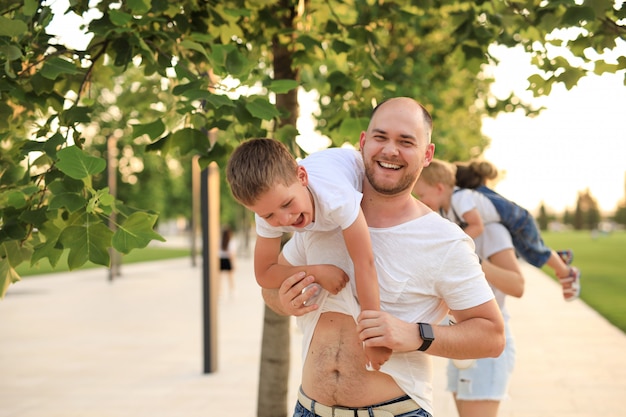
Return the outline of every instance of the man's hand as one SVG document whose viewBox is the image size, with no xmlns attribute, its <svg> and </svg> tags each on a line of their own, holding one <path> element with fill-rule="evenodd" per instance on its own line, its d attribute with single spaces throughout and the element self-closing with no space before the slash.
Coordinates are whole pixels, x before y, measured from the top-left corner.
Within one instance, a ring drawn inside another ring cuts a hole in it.
<svg viewBox="0 0 626 417">
<path fill-rule="evenodd" d="M 314 278 L 311 274 L 307 276 L 303 271 L 286 278 L 278 290 L 278 298 L 280 309 L 284 315 L 289 315 L 300 316 L 309 312 L 313 311 L 318 308 L 318 304 L 305 305 L 305 302 L 315 295 L 316 289 L 311 287 L 304 292 L 303 291 L 308 285 L 314 282 Z M 266 296 L 266 302 L 272 307 Z"/>
<path fill-rule="evenodd" d="M 357 319 L 357 331 L 361 340 L 366 348 L 373 347 L 385 347 L 394 351 L 403 352 L 415 350 L 422 344 L 416 324 L 405 322 L 388 313 L 382 311 L 368 310 L 363 310 Z"/>
</svg>

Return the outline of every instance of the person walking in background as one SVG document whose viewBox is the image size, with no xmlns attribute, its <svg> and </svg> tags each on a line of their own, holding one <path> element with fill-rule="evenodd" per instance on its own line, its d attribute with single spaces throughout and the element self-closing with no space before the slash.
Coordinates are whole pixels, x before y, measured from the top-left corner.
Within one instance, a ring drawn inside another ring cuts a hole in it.
<svg viewBox="0 0 626 417">
<path fill-rule="evenodd" d="M 364 215 L 360 208 L 364 170 L 361 155 L 355 149 L 333 148 L 313 153 L 298 163 L 284 144 L 276 140 L 264 138 L 246 140 L 238 146 L 229 159 L 226 171 L 227 179 L 234 197 L 237 201 L 255 213 L 257 236 L 254 255 L 254 268 L 257 281 L 262 288 L 279 288 L 285 278 L 294 273 L 301 271 L 303 267 L 293 268 L 277 264 L 281 248 L 281 237 L 284 233 L 310 231 L 318 232 L 341 231 L 354 267 L 358 300 L 362 310 L 380 310 L 379 290 L 370 237 Z M 344 273 L 338 274 L 316 273 L 317 281 L 321 286 L 332 293 L 337 293 L 346 285 L 347 277 Z M 391 350 L 380 347 L 365 347 L 368 365 L 377 370 L 390 357 Z M 307 272 L 312 273 L 312 267 Z"/>
<path fill-rule="evenodd" d="M 486 185 L 488 180 L 495 180 L 498 175 L 497 169 L 491 162 L 474 160 L 466 163 L 456 163 L 456 185 L 461 188 L 474 189 L 484 195 L 493 205 L 500 222 L 508 229 L 511 234 L 514 246 L 519 256 L 535 267 L 540 268 L 545 265 L 551 268 L 562 285 L 563 296 L 566 301 L 572 301 L 579 297 L 581 290 L 581 273 L 579 269 L 571 265 L 573 258 L 573 253 L 570 249 L 557 251 L 546 246 L 541 236 L 540 231 L 534 218 L 527 210 L 502 196 Z"/>
<path fill-rule="evenodd" d="M 231 230 L 229 226 L 224 226 L 222 229 L 221 240 L 219 253 L 220 263 L 220 273 L 222 277 L 227 279 L 229 288 L 229 293 L 232 298 L 235 294 L 235 288 L 234 273 L 235 267 L 236 243 Z M 220 282 L 225 281 L 222 278 Z"/>
<path fill-rule="evenodd" d="M 433 159 L 428 167 L 424 168 L 420 177 L 413 188 L 413 192 L 418 198 L 432 209 L 460 226 L 474 239 L 476 252 L 481 260 L 483 270 L 493 292 L 504 319 L 506 340 L 505 350 L 496 358 L 484 358 L 473 361 L 450 360 L 447 369 L 448 391 L 452 392 L 458 412 L 460 417 L 496 417 L 501 402 L 506 396 L 516 357 L 514 338 L 509 323 L 510 318 L 505 302 L 506 296 L 513 296 L 518 298 L 523 295 L 525 282 L 514 249 L 510 232 L 498 221 L 481 222 L 483 211 L 495 210 L 485 196 L 473 190 L 455 187 L 455 165 L 441 160 Z"/>
</svg>

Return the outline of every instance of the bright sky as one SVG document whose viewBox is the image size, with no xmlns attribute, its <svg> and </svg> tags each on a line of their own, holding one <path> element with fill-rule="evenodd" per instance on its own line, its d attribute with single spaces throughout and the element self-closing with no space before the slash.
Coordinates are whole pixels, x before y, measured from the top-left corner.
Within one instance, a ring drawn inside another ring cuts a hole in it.
<svg viewBox="0 0 626 417">
<path fill-rule="evenodd" d="M 484 119 L 483 124 L 483 133 L 492 139 L 491 145 L 483 155 L 505 173 L 505 178 L 495 187 L 500 193 L 534 212 L 543 201 L 548 209 L 560 212 L 566 208 L 574 209 L 578 193 L 588 188 L 602 210 L 613 214 L 619 200 L 624 199 L 626 168 L 626 132 L 623 121 L 626 114 L 626 89 L 623 70 L 621 74 L 587 77 L 579 81 L 579 85 L 568 92 L 563 85 L 555 86 L 550 96 L 538 101 L 547 108 L 538 117 L 528 118 L 520 113 L 502 114 L 495 119 Z M 519 50 L 509 54 L 494 71 L 496 82 L 493 90 L 496 95 L 506 95 L 512 90 L 522 97 L 533 97 L 525 91 L 530 70 L 529 59 Z"/>
</svg>

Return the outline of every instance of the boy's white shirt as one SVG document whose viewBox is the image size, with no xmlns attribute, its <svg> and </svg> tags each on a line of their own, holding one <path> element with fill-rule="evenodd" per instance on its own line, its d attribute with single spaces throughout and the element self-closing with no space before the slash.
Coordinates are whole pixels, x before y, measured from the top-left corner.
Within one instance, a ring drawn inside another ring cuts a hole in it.
<svg viewBox="0 0 626 417">
<path fill-rule="evenodd" d="M 304 228 L 284 227 L 272 227 L 261 217 L 255 214 L 257 235 L 266 238 L 272 238 L 281 237 L 283 233 L 309 231 L 330 231 L 339 228 L 343 230 L 353 224 L 359 213 L 362 196 L 361 192 L 364 175 L 364 168 L 361 155 L 358 151 L 346 148 L 332 148 L 316 152 L 301 160 L 299 164 L 305 167 L 309 180 L 308 187 L 312 195 L 315 207 L 315 220 Z"/>
<path fill-rule="evenodd" d="M 461 217 L 467 212 L 473 209 L 477 209 L 484 224 L 493 223 L 499 223 L 501 218 L 492 202 L 485 196 L 481 193 L 472 189 L 463 189 L 456 187 L 452 195 L 450 203 L 451 207 L 446 214 L 445 217 L 453 221 L 455 221 L 454 213 Z"/>
</svg>

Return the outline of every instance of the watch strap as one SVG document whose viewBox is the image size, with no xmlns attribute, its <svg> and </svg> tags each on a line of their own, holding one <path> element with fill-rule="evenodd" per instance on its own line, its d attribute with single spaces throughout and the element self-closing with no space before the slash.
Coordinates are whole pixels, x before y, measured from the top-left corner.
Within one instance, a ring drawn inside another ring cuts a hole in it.
<svg viewBox="0 0 626 417">
<path fill-rule="evenodd" d="M 418 323 L 418 325 L 420 336 L 423 341 L 422 345 L 416 350 L 420 351 L 426 351 L 434 340 L 434 334 L 431 325 L 427 323 Z"/>
</svg>

